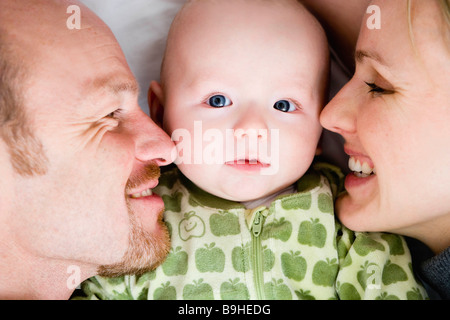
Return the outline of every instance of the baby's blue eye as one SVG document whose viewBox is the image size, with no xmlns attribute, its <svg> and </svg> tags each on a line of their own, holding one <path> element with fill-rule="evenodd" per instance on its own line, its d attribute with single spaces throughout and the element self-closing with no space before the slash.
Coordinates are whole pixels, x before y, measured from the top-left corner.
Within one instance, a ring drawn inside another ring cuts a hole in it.
<svg viewBox="0 0 450 320">
<path fill-rule="evenodd" d="M 208 104 L 209 105 L 216 108 L 220 108 L 231 105 L 231 101 L 226 97 L 223 95 L 215 95 L 211 97 L 210 97 L 207 102 Z"/>
<path fill-rule="evenodd" d="M 274 109 L 284 112 L 292 112 L 296 110 L 297 109 L 294 103 L 291 102 L 287 100 L 279 100 L 281 101 L 277 101 L 274 105 Z"/>
</svg>

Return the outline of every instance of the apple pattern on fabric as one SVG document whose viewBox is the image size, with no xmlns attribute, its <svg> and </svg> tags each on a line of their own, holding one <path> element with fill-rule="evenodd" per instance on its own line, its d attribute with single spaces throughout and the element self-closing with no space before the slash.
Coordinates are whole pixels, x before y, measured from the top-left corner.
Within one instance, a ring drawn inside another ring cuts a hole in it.
<svg viewBox="0 0 450 320">
<path fill-rule="evenodd" d="M 342 188 L 342 176 L 337 168 L 326 164 L 315 164 L 311 170 L 297 182 L 297 193 L 278 197 L 270 206 L 249 210 L 237 203 L 215 197 L 199 189 L 189 181 L 176 169 L 164 173 L 155 192 L 161 195 L 166 206 L 165 219 L 171 235 L 172 247 L 164 263 L 155 270 L 140 276 L 134 275 L 116 278 L 95 277 L 83 282 L 82 288 L 88 299 L 114 299 L 197 300 L 300 299 L 304 300 L 327 299 L 427 299 L 426 290 L 414 279 L 409 251 L 403 238 L 394 234 L 372 233 L 355 233 L 346 228 L 334 218 L 333 203 L 335 196 Z M 253 233 L 255 223 L 262 228 L 257 238 Z"/>
</svg>

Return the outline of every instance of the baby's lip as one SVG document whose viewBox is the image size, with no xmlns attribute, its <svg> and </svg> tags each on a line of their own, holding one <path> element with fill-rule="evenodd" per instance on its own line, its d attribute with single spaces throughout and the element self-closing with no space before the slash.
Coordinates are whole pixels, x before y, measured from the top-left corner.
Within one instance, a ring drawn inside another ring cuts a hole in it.
<svg viewBox="0 0 450 320">
<path fill-rule="evenodd" d="M 267 163 L 265 163 L 257 159 L 236 159 L 234 160 L 225 162 L 226 165 L 247 165 L 252 166 L 252 165 L 264 167 L 268 167 L 271 165 Z"/>
</svg>

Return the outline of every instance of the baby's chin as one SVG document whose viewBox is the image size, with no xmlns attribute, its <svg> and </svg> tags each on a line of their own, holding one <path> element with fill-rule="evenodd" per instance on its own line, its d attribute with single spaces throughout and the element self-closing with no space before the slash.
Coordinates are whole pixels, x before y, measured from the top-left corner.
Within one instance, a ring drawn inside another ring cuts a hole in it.
<svg viewBox="0 0 450 320">
<path fill-rule="evenodd" d="M 214 196 L 231 201 L 238 202 L 244 202 L 258 200 L 270 196 L 291 185 L 295 182 L 292 176 L 288 174 L 288 178 L 278 175 L 263 175 L 256 173 L 242 173 L 236 170 L 225 167 L 214 168 L 214 170 L 210 170 L 206 167 L 201 170 L 192 170 L 192 166 L 179 166 L 179 168 L 184 175 L 198 187 L 204 191 Z"/>
<path fill-rule="evenodd" d="M 242 184 L 239 188 L 225 188 L 222 185 L 219 192 L 218 189 L 213 190 L 212 189 L 210 193 L 218 197 L 228 200 L 236 202 L 244 202 L 253 201 L 265 198 L 270 196 L 276 193 L 281 189 L 285 188 L 284 186 L 277 188 L 263 188 L 250 184 L 246 185 Z"/>
<path fill-rule="evenodd" d="M 237 195 L 231 194 L 226 194 L 219 197 L 226 199 L 227 200 L 238 202 L 245 202 L 257 200 L 265 197 L 270 195 L 272 193 L 264 194 L 258 194 L 252 193 L 254 194 L 241 194 Z"/>
</svg>

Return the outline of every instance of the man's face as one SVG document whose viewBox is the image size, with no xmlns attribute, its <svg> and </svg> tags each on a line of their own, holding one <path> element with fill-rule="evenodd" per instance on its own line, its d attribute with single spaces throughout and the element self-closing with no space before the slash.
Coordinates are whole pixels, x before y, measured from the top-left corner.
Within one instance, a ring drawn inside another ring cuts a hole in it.
<svg viewBox="0 0 450 320">
<path fill-rule="evenodd" d="M 23 249 L 39 257 L 69 260 L 79 264 L 93 266 L 118 264 L 119 270 L 112 270 L 111 274 L 134 271 L 158 263 L 165 255 L 168 249 L 168 238 L 167 231 L 161 220 L 163 205 L 162 199 L 155 195 L 149 195 L 148 190 L 156 186 L 159 174 L 158 165 L 170 164 L 170 151 L 173 145 L 168 136 L 143 113 L 137 103 L 137 85 L 118 44 L 108 28 L 87 9 L 82 7 L 82 30 L 70 30 L 66 28 L 64 11 L 46 26 L 38 26 L 32 35 L 29 26 L 25 32 L 18 27 L 17 33 L 22 32 L 21 48 L 30 67 L 24 85 L 24 108 L 35 136 L 42 144 L 45 155 L 48 161 L 45 175 L 23 176 L 10 169 L 7 181 L 11 202 L 8 222 L 11 227 L 11 240 Z M 108 266 L 101 269 L 106 275 L 110 271 Z M 132 265 L 125 265 L 121 263 L 124 258 Z"/>
</svg>

